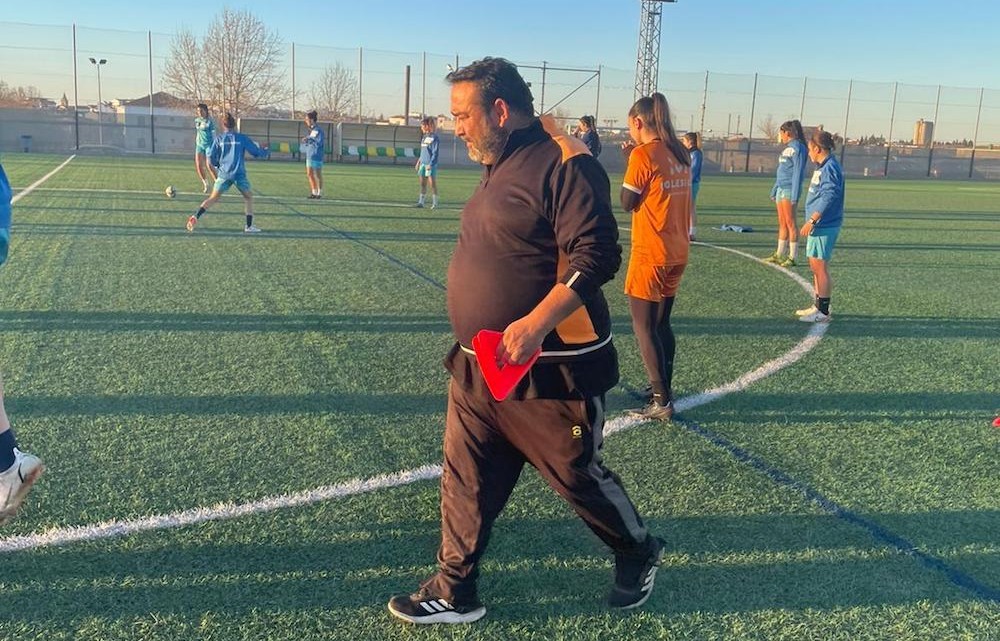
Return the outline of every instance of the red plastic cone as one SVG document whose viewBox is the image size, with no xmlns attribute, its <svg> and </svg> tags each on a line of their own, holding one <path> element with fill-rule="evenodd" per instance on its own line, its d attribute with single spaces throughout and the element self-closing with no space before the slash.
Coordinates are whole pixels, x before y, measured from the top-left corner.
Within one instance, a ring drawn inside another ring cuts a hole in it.
<svg viewBox="0 0 1000 641">
<path fill-rule="evenodd" d="M 489 389 L 495 400 L 502 401 L 507 398 L 517 385 L 527 373 L 540 355 L 541 349 L 537 350 L 525 363 L 498 365 L 496 358 L 497 349 L 502 340 L 503 333 L 490 330 L 482 330 L 473 338 L 472 346 L 477 358 L 481 371 Z"/>
</svg>

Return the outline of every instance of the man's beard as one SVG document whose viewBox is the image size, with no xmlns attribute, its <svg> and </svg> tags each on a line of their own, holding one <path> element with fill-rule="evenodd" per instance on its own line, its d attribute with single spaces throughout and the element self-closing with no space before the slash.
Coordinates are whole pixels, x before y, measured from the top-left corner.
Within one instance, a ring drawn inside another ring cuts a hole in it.
<svg viewBox="0 0 1000 641">
<path fill-rule="evenodd" d="M 510 134 L 505 128 L 497 126 L 488 125 L 486 133 L 476 145 L 467 139 L 466 141 L 468 153 L 471 160 L 486 165 L 492 165 L 497 161 L 503 152 Z"/>
</svg>

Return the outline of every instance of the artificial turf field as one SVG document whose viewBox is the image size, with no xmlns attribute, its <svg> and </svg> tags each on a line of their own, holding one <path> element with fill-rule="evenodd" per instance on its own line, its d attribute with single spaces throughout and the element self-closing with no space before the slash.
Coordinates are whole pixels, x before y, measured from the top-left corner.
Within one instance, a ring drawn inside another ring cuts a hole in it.
<svg viewBox="0 0 1000 641">
<path fill-rule="evenodd" d="M 610 612 L 602 602 L 612 580 L 612 557 L 582 523 L 529 468 L 495 529 L 479 582 L 487 618 L 466 627 L 409 627 L 390 618 L 384 602 L 433 573 L 439 525 L 437 478 L 447 377 L 440 361 L 452 341 L 445 309 L 445 277 L 462 203 L 477 183 L 477 171 L 441 169 L 441 209 L 411 209 L 417 180 L 408 166 L 327 165 L 323 201 L 310 201 L 300 164 L 250 162 L 260 235 L 244 236 L 241 198 L 229 193 L 189 235 L 183 225 L 203 197 L 190 160 L 77 157 L 15 203 L 11 255 L 0 275 L 0 360 L 11 418 L 23 448 L 44 458 L 49 468 L 17 520 L 0 532 L 0 640 L 356 639 L 1000 639 L 1000 430 L 990 425 L 1000 406 L 1000 184 L 848 180 L 846 222 L 832 263 L 834 320 L 825 331 L 796 321 L 791 312 L 811 302 L 800 281 L 808 267 L 779 270 L 751 259 L 773 252 L 776 223 L 767 178 L 705 177 L 699 200 L 699 233 L 672 317 L 678 343 L 674 388 L 682 411 L 674 424 L 639 424 L 620 415 L 645 383 L 619 278 L 606 286 L 621 358 L 622 386 L 608 394 L 612 429 L 604 453 L 653 531 L 668 542 L 656 589 L 646 606 L 632 613 Z M 1 159 L 17 193 L 47 175 L 68 157 L 9 154 Z M 711 229 L 724 223 L 753 226 L 747 235 Z M 170 201 L 161 192 L 170 183 L 181 193 Z"/>
</svg>

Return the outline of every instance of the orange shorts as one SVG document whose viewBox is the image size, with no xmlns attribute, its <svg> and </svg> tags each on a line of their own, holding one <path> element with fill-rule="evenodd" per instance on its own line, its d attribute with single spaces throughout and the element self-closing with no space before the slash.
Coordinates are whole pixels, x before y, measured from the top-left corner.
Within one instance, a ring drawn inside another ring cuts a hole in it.
<svg viewBox="0 0 1000 641">
<path fill-rule="evenodd" d="M 625 294 L 631 297 L 649 301 L 658 302 L 665 298 L 674 296 L 678 289 L 686 265 L 653 265 L 634 260 L 629 262 L 625 282 Z"/>
</svg>

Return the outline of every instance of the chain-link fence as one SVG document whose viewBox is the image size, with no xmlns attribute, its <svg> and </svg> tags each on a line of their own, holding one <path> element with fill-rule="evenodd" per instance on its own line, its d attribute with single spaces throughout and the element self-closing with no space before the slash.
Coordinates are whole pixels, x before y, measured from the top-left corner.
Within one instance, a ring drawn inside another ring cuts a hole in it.
<svg viewBox="0 0 1000 641">
<path fill-rule="evenodd" d="M 911 84 L 705 72 L 678 73 L 661 70 L 658 85 L 669 100 L 677 130 L 701 132 L 708 173 L 773 173 L 779 149 L 775 139 L 780 122 L 796 117 L 807 127 L 822 126 L 845 142 L 838 152 L 848 174 L 874 176 L 1000 179 L 1000 90 Z M 176 36 L 165 34 L 0 22 L 0 151 L 104 150 L 109 153 L 190 153 L 193 146 L 193 104 L 173 96 L 179 92 L 164 79 Z M 444 161 L 463 162 L 464 148 L 449 137 L 449 88 L 444 79 L 449 70 L 481 57 L 318 46 L 286 42 L 278 64 L 286 83 L 282 96 L 260 114 L 272 118 L 295 118 L 331 98 L 324 84 L 333 70 L 341 73 L 337 97 L 338 119 L 370 122 L 414 119 L 424 115 L 440 116 L 446 151 Z M 633 101 L 634 71 L 598 66 L 592 68 L 518 59 L 514 52 L 491 52 L 514 60 L 531 86 L 537 110 L 555 113 L 570 129 L 582 114 L 594 115 L 605 144 L 601 160 L 610 170 L 622 167 L 615 143 L 625 139 L 625 116 Z M 221 87 L 206 87 L 204 100 L 217 109 L 226 105 Z"/>
</svg>

